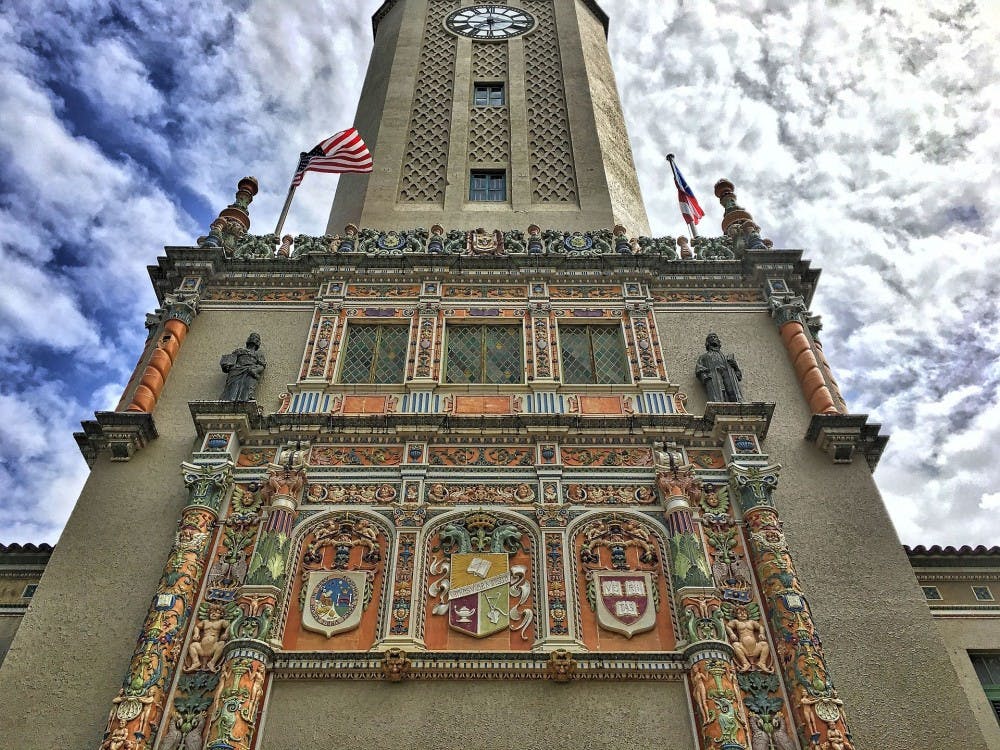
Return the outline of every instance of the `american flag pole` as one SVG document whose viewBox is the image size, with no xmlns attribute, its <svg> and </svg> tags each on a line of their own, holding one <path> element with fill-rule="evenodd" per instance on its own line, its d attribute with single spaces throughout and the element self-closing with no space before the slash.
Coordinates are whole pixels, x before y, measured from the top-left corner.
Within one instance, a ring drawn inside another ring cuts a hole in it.
<svg viewBox="0 0 1000 750">
<path fill-rule="evenodd" d="M 290 185 L 283 207 L 279 216 L 274 234 L 280 238 L 282 229 L 292 202 L 297 186 L 294 182 Z"/>
<path fill-rule="evenodd" d="M 687 221 L 685 221 L 687 227 L 691 235 L 692 240 L 699 237 L 695 224 Z M 675 169 L 674 158 L 675 160 L 675 155 L 671 153 L 667 153 L 666 158 L 671 167 L 672 177 Z"/>
</svg>

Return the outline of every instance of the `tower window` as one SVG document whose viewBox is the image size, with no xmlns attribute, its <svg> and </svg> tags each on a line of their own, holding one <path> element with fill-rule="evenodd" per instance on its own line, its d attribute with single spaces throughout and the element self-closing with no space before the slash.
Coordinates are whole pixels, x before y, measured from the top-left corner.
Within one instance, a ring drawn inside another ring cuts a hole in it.
<svg viewBox="0 0 1000 750">
<path fill-rule="evenodd" d="M 566 384 L 618 384 L 630 382 L 622 334 L 620 326 L 596 325 L 559 326 L 559 337 L 561 346 L 563 379 Z"/>
<path fill-rule="evenodd" d="M 975 597 L 977 601 L 986 601 L 993 602 L 994 598 L 989 587 L 985 586 L 973 586 L 972 588 Z"/>
<path fill-rule="evenodd" d="M 25 586 L 22 594 L 22 598 L 32 598 L 35 594 L 38 588 L 38 584 L 29 584 Z"/>
<path fill-rule="evenodd" d="M 922 590 L 926 600 L 931 601 L 938 601 L 942 599 L 942 597 L 937 587 L 933 586 L 923 586 Z"/>
<path fill-rule="evenodd" d="M 474 88 L 474 105 L 477 107 L 499 107 L 505 105 L 505 92 L 503 83 L 477 83 Z"/>
<path fill-rule="evenodd" d="M 447 328 L 447 358 L 446 379 L 448 383 L 491 384 L 513 384 L 523 382 L 522 347 L 521 327 L 506 325 L 454 325 Z"/>
<path fill-rule="evenodd" d="M 472 171 L 470 181 L 470 201 L 492 201 L 497 202 L 506 201 L 506 176 L 504 171 Z"/>
<path fill-rule="evenodd" d="M 376 384 L 381 383 L 402 383 L 403 381 L 409 335 L 409 327 L 404 325 L 393 325 L 349 325 L 346 349 L 340 375 L 340 383 Z"/>
</svg>

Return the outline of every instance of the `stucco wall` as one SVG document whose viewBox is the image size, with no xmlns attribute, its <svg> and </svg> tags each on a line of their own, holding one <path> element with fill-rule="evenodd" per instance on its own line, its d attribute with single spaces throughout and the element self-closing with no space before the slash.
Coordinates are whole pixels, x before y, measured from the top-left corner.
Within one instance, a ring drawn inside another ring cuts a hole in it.
<svg viewBox="0 0 1000 750">
<path fill-rule="evenodd" d="M 936 625 L 941 634 L 961 685 L 967 695 L 977 721 L 986 738 L 990 748 L 1000 748 L 1000 725 L 969 658 L 969 652 L 984 651 L 997 653 L 1000 649 L 1000 618 L 994 617 L 946 617 L 936 619 Z"/>
<path fill-rule="evenodd" d="M 524 750 L 576 750 L 591 748 L 694 750 L 685 686 L 681 683 L 599 683 L 583 682 L 561 685 L 548 682 L 514 681 L 506 682 L 430 681 L 415 683 L 278 682 L 274 685 L 263 734 L 265 750 L 330 746 L 376 750 L 406 748 L 516 748 Z"/>
<path fill-rule="evenodd" d="M 98 748 L 112 700 L 119 688 L 172 541 L 186 494 L 178 466 L 191 455 L 195 432 L 187 405 L 188 400 L 215 399 L 221 391 L 225 377 L 218 368 L 219 357 L 241 344 L 252 329 L 261 334 L 268 367 L 259 390 L 259 402 L 271 411 L 276 408 L 279 393 L 296 378 L 311 317 L 311 311 L 205 311 L 195 320 L 165 387 L 154 416 L 160 437 L 126 463 L 112 463 L 103 455 L 95 465 L 42 578 L 41 583 L 0 672 L 0 747 L 22 750 L 49 750 L 53 748 Z"/>
<path fill-rule="evenodd" d="M 830 670 L 845 706 L 859 749 L 986 748 L 907 559 L 865 461 L 860 456 L 851 465 L 834 465 L 829 457 L 803 439 L 811 417 L 778 333 L 767 314 L 761 313 L 692 312 L 659 313 L 657 319 L 670 379 L 689 395 L 688 408 L 693 414 L 704 412 L 704 391 L 693 375 L 695 359 L 704 351 L 704 337 L 713 330 L 721 336 L 725 353 L 734 352 L 744 374 L 745 399 L 778 403 L 764 447 L 773 462 L 783 465 L 775 497 L 790 549 L 824 644 Z"/>
</svg>

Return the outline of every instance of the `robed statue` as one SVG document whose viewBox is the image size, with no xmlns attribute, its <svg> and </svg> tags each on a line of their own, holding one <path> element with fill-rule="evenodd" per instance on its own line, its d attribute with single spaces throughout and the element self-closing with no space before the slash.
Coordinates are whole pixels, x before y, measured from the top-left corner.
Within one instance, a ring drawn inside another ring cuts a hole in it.
<svg viewBox="0 0 1000 750">
<path fill-rule="evenodd" d="M 259 351 L 261 343 L 260 335 L 255 332 L 250 334 L 244 347 L 238 348 L 231 353 L 223 356 L 220 361 L 220 367 L 227 377 L 225 388 L 219 400 L 226 401 L 246 402 L 255 400 L 257 383 L 266 368 L 266 361 L 264 355 Z"/>
<path fill-rule="evenodd" d="M 744 402 L 740 386 L 742 373 L 733 355 L 724 355 L 721 350 L 722 345 L 719 336 L 713 332 L 707 336 L 705 344 L 706 352 L 698 358 L 696 366 L 696 376 L 706 389 L 708 402 Z"/>
</svg>

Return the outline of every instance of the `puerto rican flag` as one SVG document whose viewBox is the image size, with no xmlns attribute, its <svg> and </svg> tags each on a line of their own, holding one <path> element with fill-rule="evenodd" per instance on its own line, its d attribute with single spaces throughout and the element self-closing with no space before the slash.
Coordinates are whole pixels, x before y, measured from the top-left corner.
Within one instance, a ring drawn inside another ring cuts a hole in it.
<svg viewBox="0 0 1000 750">
<path fill-rule="evenodd" d="M 678 197 L 681 213 L 686 223 L 691 224 L 698 224 L 699 220 L 704 216 L 704 212 L 701 208 L 693 192 L 671 158 L 670 162 L 673 174 L 674 181 L 678 191 Z"/>
<path fill-rule="evenodd" d="M 297 168 L 292 180 L 292 187 L 300 185 L 306 171 L 332 173 L 370 173 L 373 169 L 373 161 L 369 149 L 355 128 L 339 132 L 323 141 L 308 152 L 301 152 Z"/>
</svg>

